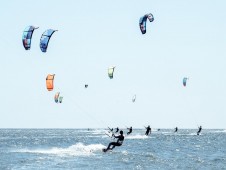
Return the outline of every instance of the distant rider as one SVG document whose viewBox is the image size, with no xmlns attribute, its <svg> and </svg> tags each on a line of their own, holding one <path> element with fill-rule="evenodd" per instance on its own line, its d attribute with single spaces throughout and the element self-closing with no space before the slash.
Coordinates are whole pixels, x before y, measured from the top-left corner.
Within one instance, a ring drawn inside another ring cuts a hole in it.
<svg viewBox="0 0 226 170">
<path fill-rule="evenodd" d="M 148 127 L 144 127 L 146 128 L 146 132 L 145 135 L 148 136 L 150 132 L 151 135 L 151 129 L 149 124 Z"/>
<path fill-rule="evenodd" d="M 112 132 L 113 132 L 113 128 L 108 127 L 108 129 Z"/>
<path fill-rule="evenodd" d="M 131 132 L 132 134 L 132 125 L 130 128 L 126 128 L 129 130 L 127 133 L 128 136 Z"/>
<path fill-rule="evenodd" d="M 118 139 L 117 142 L 113 142 L 109 143 L 108 147 L 106 148 L 108 149 L 103 149 L 104 153 L 105 152 L 109 150 L 113 150 L 115 147 L 116 146 L 121 146 L 124 140 L 123 132 L 121 129 L 120 133 L 121 134 L 117 136 L 113 135 L 114 137 Z"/>
<path fill-rule="evenodd" d="M 202 126 L 200 126 L 198 130 L 197 135 L 199 135 L 202 129 Z"/>
<path fill-rule="evenodd" d="M 116 134 L 119 130 L 119 128 L 117 127 L 115 132 Z"/>
</svg>

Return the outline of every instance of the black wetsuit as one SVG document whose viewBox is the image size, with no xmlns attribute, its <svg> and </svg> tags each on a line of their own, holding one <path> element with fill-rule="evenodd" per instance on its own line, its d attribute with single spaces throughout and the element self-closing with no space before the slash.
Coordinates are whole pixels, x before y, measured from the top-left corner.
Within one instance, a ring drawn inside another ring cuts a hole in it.
<svg viewBox="0 0 226 170">
<path fill-rule="evenodd" d="M 132 134 L 132 127 L 128 128 L 126 128 L 130 131 L 128 132 L 127 133 L 128 136 L 131 132 Z"/>
<path fill-rule="evenodd" d="M 106 150 L 105 149 L 105 153 L 107 150 L 111 150 L 114 149 L 115 146 L 121 146 L 124 140 L 124 136 L 122 135 L 118 135 L 120 136 L 115 136 L 113 137 L 118 138 L 117 142 L 113 142 L 109 143 L 109 144 Z M 112 148 L 111 146 L 112 144 Z M 111 148 L 110 149 L 110 147 L 111 147 Z"/>
<path fill-rule="evenodd" d="M 198 131 L 197 134 L 198 136 L 200 132 L 201 132 L 202 128 L 201 126 L 200 126 Z"/>
<path fill-rule="evenodd" d="M 113 132 L 113 128 L 110 128 L 108 127 L 111 132 Z"/>
<path fill-rule="evenodd" d="M 178 130 L 178 128 L 176 127 L 174 132 L 177 132 Z"/>
<path fill-rule="evenodd" d="M 119 130 L 119 128 L 117 127 L 115 132 L 116 134 Z"/>
<path fill-rule="evenodd" d="M 151 134 L 151 129 L 149 125 L 147 128 L 145 126 L 146 130 L 145 136 L 146 134 L 148 136 L 150 131 Z"/>
</svg>

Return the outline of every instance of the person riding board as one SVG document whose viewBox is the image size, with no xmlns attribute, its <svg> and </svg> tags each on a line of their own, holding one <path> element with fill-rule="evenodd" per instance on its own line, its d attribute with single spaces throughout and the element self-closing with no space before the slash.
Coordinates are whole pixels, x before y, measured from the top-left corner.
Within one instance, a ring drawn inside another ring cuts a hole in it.
<svg viewBox="0 0 226 170">
<path fill-rule="evenodd" d="M 119 128 L 117 127 L 115 132 L 116 134 L 119 130 Z"/>
<path fill-rule="evenodd" d="M 199 128 L 197 134 L 198 135 L 199 135 L 202 129 L 202 126 L 199 126 L 201 127 L 197 127 Z"/>
<path fill-rule="evenodd" d="M 174 132 L 177 132 L 178 131 L 178 127 L 176 127 Z"/>
<path fill-rule="evenodd" d="M 117 142 L 113 142 L 109 143 L 108 147 L 105 149 L 102 150 L 105 152 L 109 151 L 107 150 L 112 150 L 116 147 L 114 146 L 121 146 L 122 145 L 124 140 L 123 132 L 121 129 L 120 133 L 121 134 L 117 136 L 113 135 L 115 136 L 113 137 L 118 139 Z"/>
<path fill-rule="evenodd" d="M 111 135 L 110 137 L 113 137 L 114 133 L 113 131 L 114 129 L 109 127 L 108 128 L 110 131 L 107 132 L 112 134 Z M 105 134 L 108 136 L 109 136 L 109 134 Z"/>
<path fill-rule="evenodd" d="M 113 128 L 108 127 L 108 129 L 112 132 L 113 132 Z"/>
<path fill-rule="evenodd" d="M 131 132 L 132 134 L 132 125 L 130 128 L 126 128 L 129 130 L 127 133 L 128 136 Z"/>
<path fill-rule="evenodd" d="M 144 127 L 146 128 L 146 132 L 145 135 L 148 136 L 150 132 L 151 135 L 151 129 L 149 124 L 148 127 Z"/>
</svg>

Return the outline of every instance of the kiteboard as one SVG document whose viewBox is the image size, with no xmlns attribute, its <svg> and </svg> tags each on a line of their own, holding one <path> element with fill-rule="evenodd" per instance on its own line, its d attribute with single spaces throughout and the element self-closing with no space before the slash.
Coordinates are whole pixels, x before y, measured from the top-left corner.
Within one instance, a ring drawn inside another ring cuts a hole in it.
<svg viewBox="0 0 226 170">
<path fill-rule="evenodd" d="M 107 151 L 107 148 L 103 148 L 102 150 L 103 152 L 112 151 L 112 149 L 108 149 Z"/>
</svg>

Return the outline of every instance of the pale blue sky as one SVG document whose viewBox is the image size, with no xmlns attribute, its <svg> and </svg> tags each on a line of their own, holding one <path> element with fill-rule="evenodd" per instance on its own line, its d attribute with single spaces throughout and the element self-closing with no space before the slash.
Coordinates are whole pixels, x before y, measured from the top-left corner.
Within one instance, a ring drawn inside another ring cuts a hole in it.
<svg viewBox="0 0 226 170">
<path fill-rule="evenodd" d="M 14 1 L 1 1 L 0 12 L 1 30 L 0 39 L 0 63 L 1 91 L 0 128 L 64 128 L 120 127 L 131 126 L 139 128 L 149 124 L 154 128 L 197 128 L 197 125 L 201 125 L 205 128 L 225 128 L 226 116 L 226 33 L 226 0 L 215 1 L 209 0 L 189 0 L 185 1 L 177 0 L 166 1 L 160 0 L 122 0 L 70 0 L 58 1 L 48 0 L 30 1 L 26 0 Z M 40 27 L 34 32 L 30 51 L 24 51 L 21 38 L 23 30 L 28 24 Z M 39 42 L 41 35 L 45 30 L 50 28 L 60 30 L 51 37 L 47 53 L 42 53 L 39 47 Z M 139 29 L 139 18 L 146 13 L 152 13 L 155 19 L 153 23 L 147 23 L 147 33 L 143 36 Z M 55 73 L 55 91 L 47 92 L 45 85 L 45 79 L 48 73 Z M 54 95 L 59 90 L 64 97 L 63 104 L 55 104 L 53 99 Z M 116 65 L 114 79 L 109 79 L 107 75 L 107 67 Z M 185 89 L 182 84 L 183 77 L 189 77 L 188 85 Z M 138 99 L 133 104 L 131 100 L 135 93 Z M 85 83 L 89 84 L 88 89 L 83 88 Z"/>
</svg>

